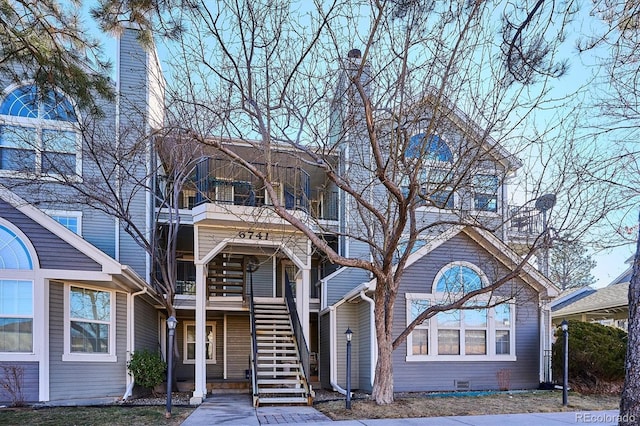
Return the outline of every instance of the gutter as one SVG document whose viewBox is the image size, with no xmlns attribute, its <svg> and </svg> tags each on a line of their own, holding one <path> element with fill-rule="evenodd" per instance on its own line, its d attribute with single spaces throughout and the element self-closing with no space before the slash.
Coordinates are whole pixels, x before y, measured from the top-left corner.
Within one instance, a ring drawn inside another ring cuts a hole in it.
<svg viewBox="0 0 640 426">
<path fill-rule="evenodd" d="M 142 290 L 131 294 L 127 301 L 128 305 L 128 310 L 130 314 L 130 321 L 128 322 L 127 345 L 127 363 L 130 361 L 133 350 L 133 346 L 135 341 L 135 297 L 140 295 L 147 294 L 149 287 L 145 286 Z M 132 391 L 135 383 L 135 378 L 127 372 L 126 379 L 126 389 L 121 401 L 125 401 L 132 395 Z"/>
<path fill-rule="evenodd" d="M 378 351 L 375 324 L 374 308 L 375 304 L 374 300 L 365 294 L 365 290 L 360 291 L 360 297 L 365 301 L 369 303 L 370 307 L 370 340 L 371 344 L 370 357 L 370 375 L 371 387 L 374 384 L 375 372 L 377 361 L 377 353 Z"/>
<path fill-rule="evenodd" d="M 335 361 L 337 359 L 336 334 L 337 322 L 335 306 L 329 307 L 330 329 L 330 352 L 331 354 L 330 359 L 332 360 L 330 366 L 330 383 L 333 390 L 345 395 L 347 394 L 346 390 L 337 384 L 337 367 Z"/>
</svg>

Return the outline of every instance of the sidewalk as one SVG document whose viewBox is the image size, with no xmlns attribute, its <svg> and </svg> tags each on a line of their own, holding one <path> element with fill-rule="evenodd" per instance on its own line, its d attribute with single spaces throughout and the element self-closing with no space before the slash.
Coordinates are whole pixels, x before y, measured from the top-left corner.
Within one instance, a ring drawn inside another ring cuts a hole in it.
<svg viewBox="0 0 640 426">
<path fill-rule="evenodd" d="M 553 426 L 582 424 L 600 426 L 618 425 L 618 411 L 540 413 L 470 416 L 436 417 L 401 419 L 372 419 L 340 421 L 333 421 L 312 407 L 300 406 L 278 406 L 253 408 L 251 404 L 251 396 L 247 394 L 231 394 L 223 395 L 217 394 L 207 398 L 181 425 L 186 426 L 213 425 L 219 424 L 230 425 L 255 426 L 269 424 L 280 424 L 297 425 L 312 424 L 316 426 L 357 426 L 370 425 L 374 426 L 411 425 L 442 426 L 490 426 L 499 425 L 538 426 L 542 424 Z"/>
</svg>

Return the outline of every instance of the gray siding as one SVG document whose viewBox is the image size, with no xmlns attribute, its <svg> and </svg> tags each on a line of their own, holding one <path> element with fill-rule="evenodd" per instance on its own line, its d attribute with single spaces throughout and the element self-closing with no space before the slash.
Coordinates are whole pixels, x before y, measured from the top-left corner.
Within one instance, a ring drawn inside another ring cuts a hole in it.
<svg viewBox="0 0 640 426">
<path fill-rule="evenodd" d="M 253 278 L 254 296 L 259 297 L 273 297 L 274 280 L 273 271 L 273 263 L 270 258 L 259 258 L 261 263 L 259 269 L 253 273 Z M 248 286 L 251 278 L 249 273 L 247 273 L 246 280 Z"/>
<path fill-rule="evenodd" d="M 516 312 L 515 335 L 517 361 L 486 361 L 470 362 L 442 361 L 406 362 L 406 344 L 402 344 L 393 352 L 394 374 L 394 390 L 399 391 L 424 391 L 455 390 L 455 381 L 469 381 L 472 390 L 498 389 L 497 372 L 502 369 L 509 369 L 511 377 L 510 384 L 511 389 L 536 388 L 539 383 L 538 369 L 540 352 L 537 293 L 518 279 L 512 284 L 503 286 L 496 294 L 505 296 L 516 295 Z M 480 267 L 490 279 L 507 272 L 490 255 L 465 235 L 458 235 L 447 242 L 407 269 L 402 279 L 401 290 L 396 301 L 394 320 L 394 335 L 398 335 L 404 329 L 406 322 L 406 305 L 405 292 L 430 293 L 432 284 L 438 271 L 448 263 L 455 261 L 468 261 Z"/>
<path fill-rule="evenodd" d="M 367 272 L 361 269 L 355 268 L 345 268 L 337 275 L 328 281 L 326 286 L 327 298 L 327 305 L 330 306 L 337 302 L 347 293 L 354 288 L 363 283 L 369 281 L 369 276 Z"/>
<path fill-rule="evenodd" d="M 321 383 L 321 387 L 326 389 L 331 387 L 330 382 L 330 313 L 326 313 L 320 316 L 319 323 L 320 340 L 319 345 L 319 379 Z"/>
<path fill-rule="evenodd" d="M 49 336 L 50 358 L 50 399 L 54 401 L 62 399 L 87 398 L 114 396 L 120 396 L 124 393 L 126 377 L 126 326 L 127 322 L 126 301 L 126 294 L 117 293 L 116 300 L 116 348 L 117 362 L 80 362 L 62 361 L 63 350 L 64 316 L 63 284 L 54 281 L 50 285 L 50 302 L 49 307 L 50 313 Z"/>
<path fill-rule="evenodd" d="M 39 399 L 39 362 L 26 362 L 12 361 L 10 362 L 0 362 L 0 381 L 5 382 L 6 375 L 10 375 L 12 379 L 14 377 L 13 373 L 14 371 L 22 375 L 22 379 L 19 390 L 25 402 L 37 402 Z M 2 387 L 0 387 L 0 403 L 7 404 L 12 402 L 12 396 Z"/>
<path fill-rule="evenodd" d="M 369 303 L 363 301 L 356 304 L 357 326 L 355 330 L 359 334 L 353 338 L 358 340 L 358 352 L 357 352 L 359 371 L 358 370 L 359 383 L 355 387 L 364 391 L 371 391 L 372 387 L 371 360 L 371 354 L 373 343 L 371 339 L 370 326 L 372 320 Z"/>
<path fill-rule="evenodd" d="M 227 314 L 227 332 L 228 336 L 227 341 L 227 379 L 234 380 L 245 380 L 245 370 L 250 368 L 251 336 L 250 322 L 248 314 L 243 315 Z"/>
<path fill-rule="evenodd" d="M 351 383 L 352 389 L 356 389 L 360 382 L 360 369 L 359 346 L 360 338 L 355 333 L 361 334 L 357 328 L 358 322 L 358 304 L 344 303 L 334 312 L 337 314 L 336 329 L 337 358 L 335 363 L 337 370 L 337 383 L 344 388 L 346 387 L 346 339 L 344 333 L 349 327 L 354 333 L 354 338 L 351 344 Z"/>
<path fill-rule="evenodd" d="M 5 219 L 9 221 L 19 228 L 29 239 L 36 251 L 41 268 L 98 271 L 102 269 L 100 265 L 84 254 L 70 245 L 60 238 L 31 219 L 4 201 L 0 199 L 0 215 Z"/>
<path fill-rule="evenodd" d="M 144 296 L 138 296 L 134 298 L 135 310 L 135 322 L 134 326 L 135 330 L 135 341 L 133 344 L 134 351 L 145 349 L 152 352 L 156 352 L 160 350 L 160 345 L 158 333 L 159 326 L 158 321 L 158 313 L 156 309 L 142 298 Z"/>
<path fill-rule="evenodd" d="M 215 321 L 216 335 L 215 347 L 216 355 L 216 364 L 206 364 L 206 376 L 208 380 L 223 380 L 224 370 L 224 317 L 216 313 L 207 315 L 207 322 Z M 179 322 L 176 331 L 176 342 L 180 358 L 176 367 L 176 376 L 178 381 L 193 381 L 195 376 L 195 363 L 184 363 L 185 355 L 185 351 L 184 340 L 185 342 L 184 325 L 185 322 L 192 322 L 193 318 L 186 318 L 178 317 Z"/>
<path fill-rule="evenodd" d="M 120 134 L 125 137 L 120 142 L 125 146 L 139 142 L 147 134 L 148 106 L 147 92 L 148 88 L 148 54 L 140 45 L 137 39 L 137 31 L 125 28 L 120 39 L 119 59 L 120 67 L 119 73 L 120 89 Z M 146 257 L 138 244 L 122 228 L 119 244 L 121 262 L 131 266 L 141 277 L 146 277 Z M 128 183 L 124 185 L 124 191 L 138 191 L 133 195 L 129 197 L 129 214 L 137 227 L 143 230 L 147 228 L 146 221 L 150 214 L 146 209 L 146 192 L 132 186 Z M 147 174 L 145 163 L 146 159 L 142 156 L 131 160 L 139 163 L 129 166 L 129 172 L 139 179 L 144 179 Z"/>
</svg>

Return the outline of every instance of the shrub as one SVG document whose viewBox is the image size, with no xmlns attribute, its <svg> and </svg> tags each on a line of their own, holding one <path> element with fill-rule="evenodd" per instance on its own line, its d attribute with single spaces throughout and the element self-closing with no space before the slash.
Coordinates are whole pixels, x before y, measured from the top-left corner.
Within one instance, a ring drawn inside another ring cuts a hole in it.
<svg viewBox="0 0 640 426">
<path fill-rule="evenodd" d="M 625 379 L 624 365 L 627 342 L 627 333 L 619 329 L 598 324 L 575 321 L 569 321 L 569 381 L 579 383 L 588 383 L 596 386 L 602 382 L 614 382 Z M 557 339 L 553 346 L 552 361 L 554 377 L 557 382 L 561 382 L 563 377 L 564 351 L 564 334 L 559 326 L 555 331 Z"/>
<path fill-rule="evenodd" d="M 4 390 L 9 396 L 14 407 L 19 407 L 24 405 L 24 396 L 22 391 L 22 387 L 24 382 L 24 368 L 20 366 L 9 365 L 7 366 L 2 366 L 2 376 L 0 376 L 0 388 Z"/>
<path fill-rule="evenodd" d="M 158 353 L 151 352 L 146 350 L 133 352 L 131 358 L 127 365 L 130 371 L 134 375 L 135 383 L 143 387 L 152 389 L 157 385 L 161 384 L 165 380 L 166 364 Z"/>
</svg>

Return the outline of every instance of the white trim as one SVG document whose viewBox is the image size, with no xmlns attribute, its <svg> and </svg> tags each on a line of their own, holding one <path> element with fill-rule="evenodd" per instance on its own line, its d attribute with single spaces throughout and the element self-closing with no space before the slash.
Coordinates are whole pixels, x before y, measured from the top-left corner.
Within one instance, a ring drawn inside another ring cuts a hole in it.
<svg viewBox="0 0 640 426">
<path fill-rule="evenodd" d="M 223 378 L 224 380 L 228 379 L 227 367 L 228 365 L 228 355 L 227 351 L 228 345 L 228 333 L 227 326 L 228 328 L 227 315 L 226 311 L 223 317 Z"/>
<path fill-rule="evenodd" d="M 62 361 L 99 362 L 117 362 L 116 349 L 116 313 L 117 309 L 115 291 L 99 287 L 83 285 L 79 285 L 75 283 L 64 283 L 64 327 L 63 350 Z M 105 354 L 101 353 L 74 353 L 70 351 L 71 344 L 70 333 L 70 287 L 74 287 L 109 293 L 110 297 L 110 318 L 108 323 L 109 327 L 109 352 Z"/>
<path fill-rule="evenodd" d="M 183 324 L 183 364 L 196 364 L 196 358 L 191 359 L 187 358 L 188 350 L 188 344 L 194 344 L 194 348 L 198 340 L 197 333 L 193 332 L 197 340 L 193 342 L 189 342 L 187 338 L 188 334 L 188 328 L 191 327 L 197 328 L 195 321 L 185 321 Z M 206 321 L 204 331 L 206 334 L 206 327 L 212 327 L 213 341 L 213 358 L 209 359 L 206 358 L 206 351 L 205 354 L 205 360 L 206 364 L 217 364 L 217 342 L 216 321 Z M 207 343 L 211 343 L 207 336 L 204 336 L 205 348 Z"/>
</svg>

